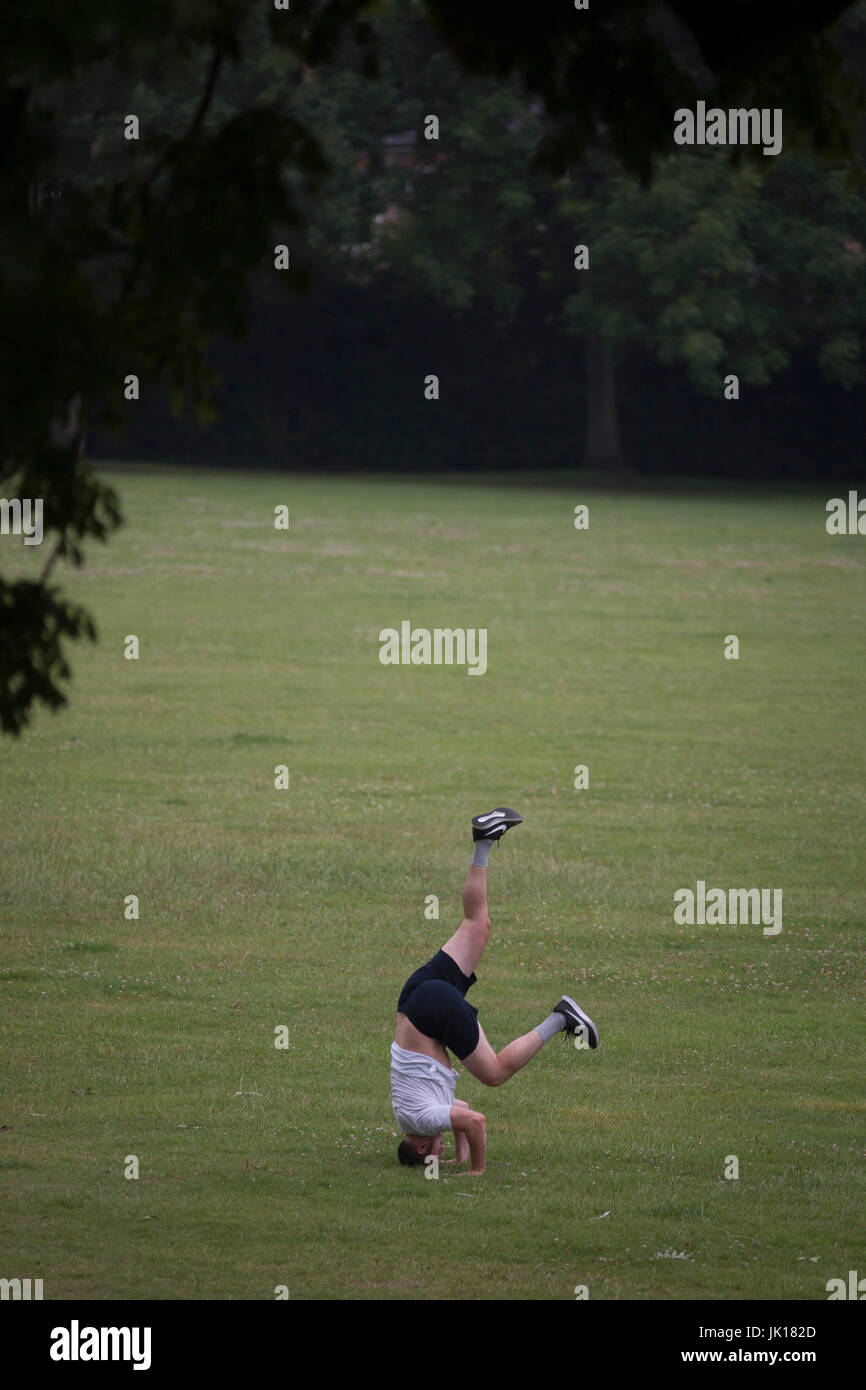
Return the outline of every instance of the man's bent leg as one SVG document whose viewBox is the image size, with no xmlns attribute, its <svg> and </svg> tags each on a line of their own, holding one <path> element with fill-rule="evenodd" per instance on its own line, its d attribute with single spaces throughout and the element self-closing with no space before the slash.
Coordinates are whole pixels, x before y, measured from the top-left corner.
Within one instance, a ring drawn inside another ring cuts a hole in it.
<svg viewBox="0 0 866 1390">
<path fill-rule="evenodd" d="M 460 926 L 444 945 L 442 949 L 454 960 L 462 972 L 468 976 L 472 975 L 484 952 L 490 929 L 487 895 L 487 869 L 473 864 L 469 869 L 462 896 L 464 918 Z"/>
<path fill-rule="evenodd" d="M 462 1063 L 473 1076 L 484 1084 L 491 1086 L 501 1085 L 523 1067 L 534 1057 L 544 1044 L 545 1039 L 536 1028 L 514 1040 L 497 1054 L 487 1040 L 483 1030 L 479 1024 L 479 1043 L 475 1050 L 462 1059 Z"/>
</svg>

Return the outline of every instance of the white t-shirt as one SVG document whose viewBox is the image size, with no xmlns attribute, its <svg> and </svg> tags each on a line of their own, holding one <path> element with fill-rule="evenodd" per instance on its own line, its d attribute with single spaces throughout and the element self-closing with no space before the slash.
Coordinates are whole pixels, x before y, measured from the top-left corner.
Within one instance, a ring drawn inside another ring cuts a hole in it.
<svg viewBox="0 0 866 1390">
<path fill-rule="evenodd" d="M 406 1134 L 433 1135 L 451 1128 L 450 1113 L 459 1073 L 430 1056 L 403 1049 L 392 1041 L 391 1048 L 391 1088 L 393 1109 L 398 1126 Z"/>
</svg>

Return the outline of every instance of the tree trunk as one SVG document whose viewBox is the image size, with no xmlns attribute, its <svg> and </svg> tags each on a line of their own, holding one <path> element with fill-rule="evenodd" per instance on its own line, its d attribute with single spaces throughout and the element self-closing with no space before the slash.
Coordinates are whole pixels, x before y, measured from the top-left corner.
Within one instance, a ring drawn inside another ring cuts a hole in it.
<svg viewBox="0 0 866 1390">
<path fill-rule="evenodd" d="M 77 452 L 79 456 L 84 452 L 84 440 L 81 434 L 81 416 L 82 398 L 80 392 L 76 392 L 67 402 L 65 408 L 65 415 L 57 415 L 49 423 L 49 441 L 55 447 L 68 449 L 77 440 Z"/>
<path fill-rule="evenodd" d="M 603 473 L 610 476 L 626 476 L 634 473 L 626 461 L 621 448 L 616 402 L 615 367 L 613 353 L 609 345 L 597 334 L 587 334 L 585 340 L 585 354 L 587 393 L 587 417 L 583 465 L 585 469 Z"/>
<path fill-rule="evenodd" d="M 58 413 L 49 423 L 48 436 L 50 444 L 57 448 L 69 449 L 75 443 L 77 456 L 82 457 L 86 443 L 81 433 L 82 395 L 77 391 L 65 404 L 62 414 Z M 31 217 L 37 217 L 46 198 L 62 197 L 62 181 L 52 181 L 31 179 L 28 184 L 28 210 Z"/>
</svg>

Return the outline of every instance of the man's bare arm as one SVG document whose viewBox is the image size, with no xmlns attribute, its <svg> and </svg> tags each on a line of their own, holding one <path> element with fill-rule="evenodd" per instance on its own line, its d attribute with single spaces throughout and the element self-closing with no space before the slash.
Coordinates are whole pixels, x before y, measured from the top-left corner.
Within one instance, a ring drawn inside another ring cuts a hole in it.
<svg viewBox="0 0 866 1390">
<path fill-rule="evenodd" d="M 458 1142 L 458 1135 L 465 1135 L 469 1148 L 471 1159 L 470 1176 L 479 1176 L 484 1172 L 486 1160 L 486 1121 L 483 1114 L 457 1104 L 452 1104 L 450 1115 L 451 1127 L 455 1135 L 455 1142 Z"/>
<path fill-rule="evenodd" d="M 458 1165 L 464 1163 L 469 1156 L 469 1145 L 468 1138 L 465 1131 L 458 1130 L 454 1131 L 455 1151 L 455 1156 L 453 1160 L 444 1160 L 447 1162 L 452 1161 Z M 463 1100 L 455 1098 L 453 1102 L 454 1106 L 465 1110 L 469 1109 L 468 1103 Z"/>
</svg>

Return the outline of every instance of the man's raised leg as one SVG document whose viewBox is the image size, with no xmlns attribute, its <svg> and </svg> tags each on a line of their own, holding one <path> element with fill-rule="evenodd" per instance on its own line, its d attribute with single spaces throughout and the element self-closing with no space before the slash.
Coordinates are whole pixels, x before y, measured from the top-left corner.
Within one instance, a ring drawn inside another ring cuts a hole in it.
<svg viewBox="0 0 866 1390">
<path fill-rule="evenodd" d="M 491 923 L 488 912 L 487 885 L 487 868 L 473 863 L 469 868 L 462 896 L 464 918 L 457 930 L 441 948 L 453 959 L 464 974 L 471 977 L 482 956 L 487 942 Z"/>
<path fill-rule="evenodd" d="M 492 845 L 512 827 L 522 822 L 522 817 L 507 807 L 472 818 L 475 849 L 462 894 L 462 901 L 464 917 L 460 926 L 442 948 L 455 962 L 465 975 L 470 976 L 480 961 L 486 945 L 490 928 L 487 893 L 487 866 Z"/>
</svg>

